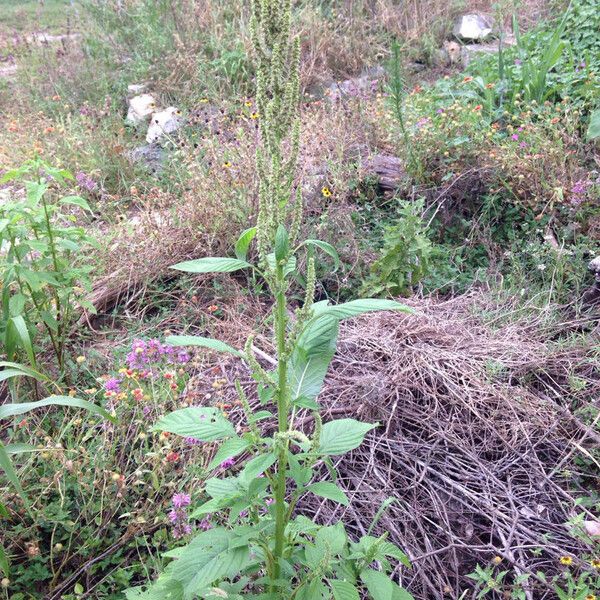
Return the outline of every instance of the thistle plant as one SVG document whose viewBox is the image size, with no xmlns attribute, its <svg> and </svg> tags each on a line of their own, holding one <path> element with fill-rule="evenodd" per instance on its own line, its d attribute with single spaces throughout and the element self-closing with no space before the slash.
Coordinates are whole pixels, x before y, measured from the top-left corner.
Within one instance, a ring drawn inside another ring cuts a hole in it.
<svg viewBox="0 0 600 600">
<path fill-rule="evenodd" d="M 300 41 L 291 35 L 291 0 L 255 0 L 252 15 L 252 35 L 257 64 L 256 99 L 260 117 L 260 142 L 255 161 L 259 182 L 259 209 L 255 227 L 243 232 L 235 245 L 236 258 L 211 257 L 180 263 L 173 268 L 190 273 L 231 272 L 247 268 L 264 280 L 273 297 L 272 320 L 276 368 L 269 370 L 260 364 L 253 351 L 253 336 L 241 351 L 214 339 L 189 336 L 170 336 L 169 344 L 198 346 L 232 354 L 246 362 L 257 384 L 256 410 L 239 382 L 235 382 L 245 422 L 237 430 L 218 408 L 202 406 L 183 408 L 161 418 L 154 429 L 220 445 L 207 468 L 221 474 L 220 464 L 238 457 L 235 475 L 209 478 L 205 483 L 202 502 L 189 515 L 204 522 L 210 514 L 213 527 L 193 536 L 187 545 L 166 554 L 174 559 L 154 585 L 127 590 L 127 598 L 186 600 L 209 597 L 314 600 L 318 598 L 357 599 L 362 590 L 375 600 L 411 598 L 389 576 L 394 560 L 410 565 L 404 553 L 385 538 L 366 535 L 353 542 L 341 522 L 324 527 L 295 512 L 296 505 L 309 493 L 346 506 L 350 500 L 335 483 L 336 475 L 330 458 L 357 448 L 376 425 L 345 418 L 323 423 L 317 398 L 335 351 L 340 320 L 376 310 L 409 310 L 404 306 L 391 300 L 365 299 L 330 307 L 326 301 L 315 302 L 315 251 L 323 251 L 335 262 L 339 261 L 334 247 L 320 240 L 299 240 L 302 217 L 302 198 L 295 171 L 300 146 L 299 95 Z M 304 302 L 292 312 L 288 302 L 290 280 L 297 272 L 301 252 L 307 253 Z M 268 419 L 277 420 L 276 432 L 268 436 L 259 424 Z M 256 265 L 247 261 L 251 243 L 256 242 Z M 331 481 L 317 480 L 322 469 L 330 475 Z M 312 423 L 311 429 L 299 429 L 299 421 Z"/>
</svg>

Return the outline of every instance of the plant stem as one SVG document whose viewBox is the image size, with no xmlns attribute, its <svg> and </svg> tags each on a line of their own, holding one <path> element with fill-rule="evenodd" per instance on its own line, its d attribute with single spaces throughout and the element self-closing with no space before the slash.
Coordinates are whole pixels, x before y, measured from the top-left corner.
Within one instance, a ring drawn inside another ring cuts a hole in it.
<svg viewBox="0 0 600 600">
<path fill-rule="evenodd" d="M 277 403 L 278 413 L 278 429 L 280 433 L 286 432 L 288 428 L 288 392 L 286 347 L 287 303 L 284 280 L 283 267 L 278 265 L 276 275 L 276 300 L 275 323 L 277 343 L 278 377 Z M 281 570 L 281 560 L 283 553 L 285 528 L 287 519 L 285 507 L 286 487 L 287 443 L 282 443 L 279 453 L 277 464 L 277 479 L 275 493 L 275 506 L 276 518 L 275 533 L 274 566 L 273 579 L 277 580 L 280 576 Z"/>
</svg>

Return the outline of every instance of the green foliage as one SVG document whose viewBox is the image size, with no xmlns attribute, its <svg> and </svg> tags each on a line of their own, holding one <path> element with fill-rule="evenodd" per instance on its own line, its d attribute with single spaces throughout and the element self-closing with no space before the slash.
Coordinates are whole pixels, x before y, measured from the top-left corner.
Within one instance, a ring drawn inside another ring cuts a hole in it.
<svg viewBox="0 0 600 600">
<path fill-rule="evenodd" d="M 187 545 L 168 554 L 173 560 L 153 586 L 127 590 L 127 598 L 187 600 L 212 597 L 313 600 L 321 597 L 359 598 L 359 590 L 366 590 L 374 600 L 412 597 L 390 579 L 393 558 L 409 566 L 407 557 L 384 537 L 363 536 L 357 543 L 350 540 L 342 523 L 322 527 L 301 516 L 294 516 L 294 508 L 304 495 L 312 493 L 347 506 L 349 500 L 335 482 L 335 472 L 328 458 L 356 449 L 374 425 L 347 418 L 322 424 L 317 398 L 336 347 L 339 321 L 376 310 L 409 310 L 397 302 L 373 299 L 356 300 L 335 306 L 315 301 L 315 248 L 338 260 L 334 247 L 320 240 L 298 241 L 302 212 L 302 197 L 293 184 L 299 145 L 298 100 L 299 39 L 290 40 L 291 4 L 289 0 L 257 0 L 253 6 L 252 32 L 257 61 L 257 104 L 261 117 L 260 142 L 256 165 L 259 181 L 259 210 L 256 229 L 258 265 L 245 262 L 255 232 L 244 232 L 236 245 L 236 258 L 207 258 L 176 265 L 177 269 L 195 273 L 230 272 L 246 268 L 254 270 L 267 284 L 274 300 L 272 317 L 276 368 L 267 372 L 254 356 L 250 337 L 243 356 L 259 385 L 260 403 L 277 409 L 277 431 L 268 437 L 263 436 L 255 423 L 271 412 L 253 412 L 238 381 L 236 385 L 248 429 L 240 437 L 225 417 L 211 408 L 185 408 L 165 416 L 155 425 L 156 429 L 205 441 L 224 440 L 212 463 L 244 453 L 249 456 L 234 476 L 209 478 L 205 485 L 206 502 L 196 509 L 194 516 L 216 512 L 223 525 L 195 535 Z M 308 253 L 305 300 L 292 319 L 287 308 L 290 280 L 297 273 L 298 253 L 303 249 Z M 294 428 L 294 418 L 299 409 L 311 409 L 314 429 L 311 435 Z M 318 461 L 326 461 L 334 481 L 314 481 Z M 201 340 L 199 344 L 231 353 L 232 348 Z M 376 560 L 382 570 L 371 568 Z"/>
<path fill-rule="evenodd" d="M 505 48 L 498 56 L 477 58 L 469 67 L 479 85 L 479 94 L 489 114 L 496 118 L 501 117 L 503 110 L 513 112 L 514 100 L 522 97 L 528 102 L 558 101 L 566 97 L 572 98 L 578 107 L 586 111 L 594 107 L 600 94 L 600 84 L 596 75 L 600 69 L 599 37 L 600 19 L 595 0 L 574 0 L 562 18 L 553 25 L 544 23 L 522 35 L 516 17 L 512 18 L 517 46 Z"/>
<path fill-rule="evenodd" d="M 0 205 L 0 243 L 5 250 L 0 257 L 0 272 L 2 276 L 2 302 L 0 310 L 0 334 L 6 346 L 8 358 L 13 360 L 18 348 L 25 352 L 31 364 L 35 366 L 34 344 L 39 330 L 44 329 L 50 341 L 61 372 L 64 365 L 65 346 L 77 305 L 93 311 L 93 306 L 82 297 L 85 290 L 91 289 L 89 274 L 92 266 L 81 264 L 79 257 L 92 242 L 82 227 L 72 225 L 75 218 L 66 211 L 72 206 L 89 211 L 86 201 L 78 196 L 57 196 L 58 186 L 73 177 L 66 171 L 54 168 L 39 159 L 34 159 L 24 164 L 21 168 L 7 173 L 0 181 L 24 181 L 26 195 L 24 199 L 16 198 Z"/>
<path fill-rule="evenodd" d="M 372 264 L 370 277 L 364 283 L 363 292 L 376 295 L 387 294 L 394 296 L 406 295 L 427 275 L 432 251 L 432 245 L 428 237 L 428 227 L 423 221 L 422 215 L 424 206 L 423 200 L 415 201 L 401 201 L 397 222 L 385 228 L 381 256 Z"/>
<path fill-rule="evenodd" d="M 28 413 L 39 408 L 50 406 L 60 406 L 80 408 L 114 421 L 113 417 L 104 409 L 92 403 L 78 398 L 62 396 L 52 396 L 35 402 L 19 403 L 7 403 L 0 406 L 0 421 Z M 4 472 L 6 478 L 21 498 L 28 510 L 30 510 L 30 502 L 22 486 L 11 459 L 11 455 L 37 451 L 34 447 L 26 444 L 4 444 L 0 441 L 0 470 Z M 41 380 L 47 380 L 45 376 L 19 364 L 8 362 L 0 362 L 0 367 L 4 368 L 0 373 L 0 381 L 15 377 L 28 376 Z M 4 548 L 0 543 L 0 571 L 9 574 L 9 562 Z M 6 517 L 8 513 L 5 506 L 0 502 L 0 516 Z"/>
</svg>

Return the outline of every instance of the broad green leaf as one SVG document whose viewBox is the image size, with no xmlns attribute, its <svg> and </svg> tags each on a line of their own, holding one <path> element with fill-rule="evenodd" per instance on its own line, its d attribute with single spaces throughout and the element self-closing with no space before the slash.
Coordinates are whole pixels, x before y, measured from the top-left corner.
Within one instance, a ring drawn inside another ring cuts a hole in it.
<svg viewBox="0 0 600 600">
<path fill-rule="evenodd" d="M 245 261 L 237 259 L 224 257 L 207 257 L 207 258 L 185 261 L 172 266 L 171 268 L 176 270 L 193 273 L 233 272 L 242 269 L 252 267 L 252 265 Z"/>
<path fill-rule="evenodd" d="M 190 516 L 193 518 L 200 518 L 208 514 L 215 512 L 221 508 L 220 499 L 218 498 L 212 498 L 193 510 Z"/>
<path fill-rule="evenodd" d="M 242 261 L 246 261 L 247 257 L 248 250 L 252 241 L 256 235 L 257 231 L 257 227 L 252 227 L 242 232 L 237 241 L 235 245 L 235 253 L 237 258 Z"/>
<path fill-rule="evenodd" d="M 589 124 L 586 135 L 586 138 L 589 142 L 600 138 L 600 109 L 591 112 Z"/>
<path fill-rule="evenodd" d="M 223 478 L 225 479 L 215 478 L 211 478 L 206 481 L 205 486 L 206 492 L 210 497 L 215 499 L 230 498 L 237 496 L 243 491 L 236 477 Z"/>
<path fill-rule="evenodd" d="M 393 583 L 392 600 L 414 600 L 414 597 L 407 591 L 403 588 L 398 585 L 394 582 Z"/>
<path fill-rule="evenodd" d="M 302 397 L 313 401 L 320 392 L 328 369 L 335 352 L 339 328 L 337 320 L 330 318 L 313 320 L 305 328 L 299 337 L 296 343 L 290 359 L 289 370 L 289 380 L 292 391 L 291 395 L 292 401 Z"/>
<path fill-rule="evenodd" d="M 279 224 L 275 236 L 275 242 L 274 247 L 276 260 L 279 261 L 283 260 L 287 255 L 289 251 L 289 240 L 287 231 L 283 224 Z"/>
<path fill-rule="evenodd" d="M 292 255 L 289 258 L 283 270 L 284 276 L 287 276 L 295 271 L 297 263 L 296 257 Z M 275 271 L 277 266 L 277 263 L 274 252 L 267 255 L 267 263 L 270 270 Z"/>
<path fill-rule="evenodd" d="M 334 600 L 360 600 L 358 591 L 356 587 L 351 583 L 346 581 L 338 580 L 327 580 L 333 592 Z"/>
<path fill-rule="evenodd" d="M 336 485 L 330 482 L 318 482 L 308 486 L 306 489 L 316 495 L 326 499 L 332 500 L 345 506 L 349 504 L 348 496 Z"/>
<path fill-rule="evenodd" d="M 214 457 L 208 466 L 208 470 L 212 470 L 219 466 L 224 461 L 229 458 L 235 457 L 245 451 L 250 445 L 248 441 L 242 438 L 236 436 L 229 439 L 225 440 L 216 453 Z"/>
<path fill-rule="evenodd" d="M 25 295 L 18 293 L 10 296 L 9 307 L 10 317 L 15 317 L 21 315 L 23 312 L 25 307 L 26 299 Z"/>
<path fill-rule="evenodd" d="M 407 555 L 394 544 L 388 541 L 385 541 L 378 546 L 378 552 L 385 556 L 388 556 L 396 559 L 406 566 L 410 568 L 412 566 L 409 559 Z"/>
<path fill-rule="evenodd" d="M 222 341 L 200 336 L 192 336 L 177 335 L 173 336 L 169 336 L 165 339 L 167 343 L 174 346 L 197 346 L 221 352 L 230 353 L 242 357 L 243 353 L 230 346 Z"/>
<path fill-rule="evenodd" d="M 263 473 L 276 462 L 277 458 L 274 452 L 257 456 L 246 463 L 246 464 L 240 475 L 240 478 L 248 482 L 256 477 L 260 474 Z"/>
<path fill-rule="evenodd" d="M 9 513 L 5 506 L 5 505 L 0 502 L 0 517 L 8 518 L 9 517 Z"/>
<path fill-rule="evenodd" d="M 232 425 L 222 414 L 218 409 L 206 407 L 189 407 L 183 409 L 177 410 L 161 418 L 152 429 L 154 431 L 166 431 L 184 437 L 192 437 L 200 441 L 207 442 L 214 441 L 235 435 L 235 431 Z"/>
<path fill-rule="evenodd" d="M 360 576 L 367 589 L 372 600 L 393 600 L 393 583 L 388 576 L 381 572 L 371 569 L 367 569 L 361 572 Z"/>
<path fill-rule="evenodd" d="M 358 447 L 362 442 L 367 432 L 375 428 L 377 424 L 362 423 L 353 419 L 340 419 L 326 423 L 322 429 L 319 453 L 327 455 L 339 455 L 354 449 Z"/>
<path fill-rule="evenodd" d="M 92 212 L 90 207 L 88 203 L 85 199 L 80 196 L 73 195 L 71 196 L 66 196 L 59 200 L 60 204 L 74 205 L 79 207 L 85 210 Z"/>
<path fill-rule="evenodd" d="M 408 313 L 415 312 L 410 307 L 392 300 L 368 298 L 366 299 L 360 299 L 337 305 L 326 307 L 320 314 L 318 318 L 327 317 L 331 317 L 340 320 L 357 316 L 370 312 L 381 311 L 396 310 Z"/>
<path fill-rule="evenodd" d="M 207 532 L 208 536 L 201 534 L 195 538 L 185 547 L 178 552 L 178 557 L 169 567 L 169 574 L 181 583 L 184 589 L 184 598 L 191 600 L 201 594 L 205 589 L 223 578 L 235 578 L 250 560 L 248 546 L 239 546 L 232 549 L 233 534 L 220 528 L 216 528 Z"/>
<path fill-rule="evenodd" d="M 339 256 L 337 250 L 330 244 L 321 240 L 313 239 L 307 239 L 300 245 L 310 246 L 314 246 L 320 249 L 330 256 L 334 261 L 334 265 L 336 271 L 339 268 L 340 262 Z"/>
<path fill-rule="evenodd" d="M 33 204 L 37 204 L 41 199 L 45 193 L 48 189 L 48 185 L 42 182 L 26 181 L 25 186 L 27 197 L 28 202 Z"/>
<path fill-rule="evenodd" d="M 116 418 L 111 415 L 103 408 L 88 401 L 77 398 L 65 396 L 51 396 L 42 400 L 34 402 L 11 404 L 5 404 L 0 407 L 0 419 L 27 413 L 38 408 L 49 406 L 62 406 L 80 408 L 99 415 L 116 423 Z"/>
</svg>

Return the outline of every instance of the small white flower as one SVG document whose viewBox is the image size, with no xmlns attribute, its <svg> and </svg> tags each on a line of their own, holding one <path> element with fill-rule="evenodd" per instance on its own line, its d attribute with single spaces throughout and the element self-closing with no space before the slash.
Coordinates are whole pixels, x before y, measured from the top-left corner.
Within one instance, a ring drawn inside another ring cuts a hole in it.
<svg viewBox="0 0 600 600">
<path fill-rule="evenodd" d="M 546 269 L 546 265 L 544 264 L 538 264 L 537 267 L 538 270 L 543 271 Z"/>
</svg>

